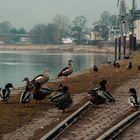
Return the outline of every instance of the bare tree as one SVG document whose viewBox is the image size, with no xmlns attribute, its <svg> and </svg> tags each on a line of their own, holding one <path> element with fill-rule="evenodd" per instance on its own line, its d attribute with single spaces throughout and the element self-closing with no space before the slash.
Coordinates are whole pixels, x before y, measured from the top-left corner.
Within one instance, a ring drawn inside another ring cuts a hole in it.
<svg viewBox="0 0 140 140">
<path fill-rule="evenodd" d="M 85 28 L 86 30 L 87 21 L 86 17 L 82 16 L 80 16 L 76 17 L 73 21 L 73 25 L 72 30 L 75 37 L 77 41 L 77 44 L 81 44 L 81 38 L 84 33 Z"/>
<path fill-rule="evenodd" d="M 64 15 L 57 15 L 53 18 L 53 22 L 57 27 L 59 32 L 58 33 L 60 37 L 60 38 L 68 36 L 70 31 L 70 23 L 68 17 L 67 17 Z"/>
<path fill-rule="evenodd" d="M 100 18 L 102 25 L 109 26 L 110 24 L 110 13 L 106 11 L 102 13 Z"/>
<path fill-rule="evenodd" d="M 10 43 L 12 39 L 13 38 L 9 36 L 11 28 L 12 28 L 12 25 L 7 21 L 3 21 L 5 22 L 0 23 L 0 31 L 1 37 L 0 35 L 0 40 L 4 41 L 6 43 Z"/>
<path fill-rule="evenodd" d="M 54 44 L 58 42 L 57 34 L 58 30 L 56 25 L 52 23 L 50 23 L 46 25 L 44 24 L 40 24 L 36 25 L 31 29 L 30 34 L 31 35 L 30 39 L 32 43 L 37 44 Z"/>
</svg>

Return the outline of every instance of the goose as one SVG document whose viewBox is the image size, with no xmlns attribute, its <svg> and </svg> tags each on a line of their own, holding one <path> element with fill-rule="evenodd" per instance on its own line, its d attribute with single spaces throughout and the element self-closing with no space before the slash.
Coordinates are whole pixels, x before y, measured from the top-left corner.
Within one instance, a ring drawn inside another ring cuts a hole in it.
<svg viewBox="0 0 140 140">
<path fill-rule="evenodd" d="M 73 101 L 71 97 L 70 98 L 70 94 L 68 90 L 70 89 L 66 86 L 63 87 L 63 92 L 65 96 L 56 104 L 56 106 L 60 111 L 61 109 L 63 114 L 64 113 L 66 108 L 70 107 L 72 105 Z"/>
<path fill-rule="evenodd" d="M 33 87 L 33 85 L 29 82 L 29 78 L 25 77 L 22 81 L 25 81 L 26 83 L 25 87 L 20 97 L 20 102 L 24 104 L 27 104 L 31 102 L 33 98 L 33 93 L 32 95 L 31 91 Z"/>
<path fill-rule="evenodd" d="M 11 88 L 15 89 L 14 88 L 12 84 L 13 83 L 7 83 L 5 86 L 5 88 L 1 90 L 0 95 L 2 103 L 3 102 L 7 102 L 7 104 L 11 95 L 10 87 Z"/>
<path fill-rule="evenodd" d="M 140 104 L 139 97 L 137 97 L 137 93 L 135 88 L 130 88 L 129 91 L 131 93 L 128 99 L 128 103 L 132 109 L 137 109 L 138 108 Z"/>
<path fill-rule="evenodd" d="M 64 76 L 64 81 L 67 81 L 68 74 L 69 75 L 73 73 L 73 68 L 72 64 L 73 60 L 72 59 L 68 61 L 68 66 L 61 70 L 62 71 L 58 74 L 58 78 Z"/>
<path fill-rule="evenodd" d="M 41 85 L 42 85 L 48 82 L 49 78 L 48 72 L 48 68 L 46 68 L 45 67 L 44 72 L 45 73 L 37 75 L 35 78 L 30 81 L 30 83 L 34 83 L 32 84 L 39 83 Z"/>
<path fill-rule="evenodd" d="M 31 92 L 32 92 L 33 96 L 33 99 L 35 99 L 37 103 L 41 103 L 39 102 L 47 97 L 46 96 L 51 94 L 55 91 L 53 89 L 45 87 L 40 87 L 42 86 L 38 83 L 35 83 L 33 88 Z"/>
</svg>

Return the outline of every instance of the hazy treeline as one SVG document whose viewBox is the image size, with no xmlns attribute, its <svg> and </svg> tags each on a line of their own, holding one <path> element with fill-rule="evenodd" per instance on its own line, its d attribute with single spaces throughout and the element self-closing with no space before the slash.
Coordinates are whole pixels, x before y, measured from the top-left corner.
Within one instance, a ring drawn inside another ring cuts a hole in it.
<svg viewBox="0 0 140 140">
<path fill-rule="evenodd" d="M 111 13 L 104 11 L 101 15 L 99 21 L 94 22 L 92 27 L 88 27 L 88 21 L 86 17 L 81 15 L 82 16 L 78 16 L 72 21 L 70 21 L 69 18 L 64 15 L 56 15 L 51 22 L 47 24 L 42 23 L 34 26 L 28 32 L 22 27 L 18 29 L 10 24 L 10 22 L 5 21 L 0 23 L 0 40 L 5 42 L 6 43 L 11 43 L 18 42 L 20 37 L 14 36 L 16 34 L 29 34 L 29 41 L 34 44 L 57 44 L 61 43 L 61 39 L 66 37 L 73 38 L 77 44 L 81 44 L 85 43 L 84 36 L 84 35 L 89 34 L 93 31 L 98 32 L 99 32 L 104 40 L 107 40 L 108 38 L 108 26 L 111 25 L 116 25 L 116 18 L 118 18 L 114 15 L 109 14 Z M 12 35 L 13 34 L 13 36 L 9 36 Z"/>
</svg>

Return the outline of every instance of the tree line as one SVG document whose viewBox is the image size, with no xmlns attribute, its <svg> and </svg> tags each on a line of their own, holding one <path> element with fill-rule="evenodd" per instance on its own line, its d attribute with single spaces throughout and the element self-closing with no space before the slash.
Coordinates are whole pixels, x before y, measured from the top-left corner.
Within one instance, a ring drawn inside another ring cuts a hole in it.
<svg viewBox="0 0 140 140">
<path fill-rule="evenodd" d="M 50 23 L 46 24 L 43 23 L 34 25 L 30 30 L 28 33 L 23 27 L 22 29 L 22 27 L 18 29 L 14 27 L 10 24 L 10 22 L 5 21 L 0 23 L 0 40 L 5 42 L 6 43 L 10 43 L 19 41 L 19 38 L 16 36 L 8 36 L 8 34 L 12 35 L 19 34 L 29 34 L 29 39 L 32 44 L 60 44 L 62 40 L 61 39 L 66 37 L 73 38 L 76 44 L 84 44 L 84 35 L 89 34 L 92 32 L 99 32 L 101 36 L 104 40 L 107 40 L 108 38 L 108 26 L 111 26 L 116 25 L 117 18 L 116 15 L 112 15 L 108 12 L 106 11 L 102 13 L 99 20 L 93 23 L 93 27 L 89 27 L 87 26 L 88 22 L 87 18 L 84 16 L 76 16 L 74 20 L 70 22 L 68 17 L 67 17 L 64 15 L 56 15 Z"/>
</svg>

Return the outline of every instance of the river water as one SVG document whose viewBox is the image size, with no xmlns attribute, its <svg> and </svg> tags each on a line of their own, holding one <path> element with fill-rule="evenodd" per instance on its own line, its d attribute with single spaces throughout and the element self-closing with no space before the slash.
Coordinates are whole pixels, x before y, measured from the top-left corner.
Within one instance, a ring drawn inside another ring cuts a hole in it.
<svg viewBox="0 0 140 140">
<path fill-rule="evenodd" d="M 24 82 L 21 82 L 24 77 L 28 77 L 30 79 L 34 78 L 37 75 L 42 73 L 44 68 L 48 68 L 49 69 L 49 73 L 50 79 L 53 79 L 57 77 L 57 75 L 60 71 L 62 69 L 67 66 L 67 62 L 70 58 L 74 61 L 73 66 L 74 64 L 74 70 L 75 72 L 83 70 L 89 68 L 93 67 L 95 65 L 99 65 L 106 62 L 106 61 L 110 61 L 114 60 L 114 56 L 111 54 L 88 53 L 83 54 L 69 53 L 49 53 L 37 52 L 17 51 L 0 51 L 0 87 L 4 87 L 6 83 L 11 82 L 16 87 L 22 86 Z"/>
</svg>

